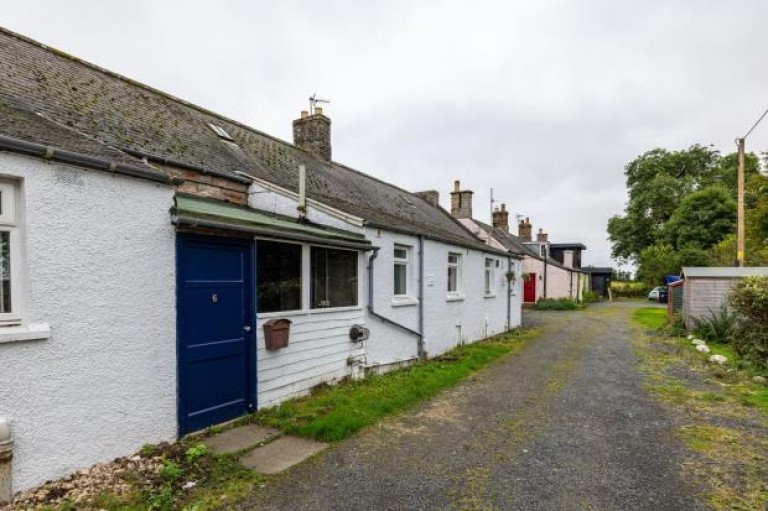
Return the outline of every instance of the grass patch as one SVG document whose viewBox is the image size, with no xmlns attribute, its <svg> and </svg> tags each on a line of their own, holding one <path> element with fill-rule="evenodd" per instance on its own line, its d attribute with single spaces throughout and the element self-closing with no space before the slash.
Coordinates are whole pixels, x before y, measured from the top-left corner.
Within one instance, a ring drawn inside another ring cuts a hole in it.
<svg viewBox="0 0 768 511">
<path fill-rule="evenodd" d="M 696 351 L 688 338 L 670 336 L 668 330 L 650 333 L 648 329 L 659 330 L 666 320 L 663 309 L 647 308 L 636 310 L 633 316 L 636 333 L 636 346 L 647 380 L 646 387 L 655 394 L 660 402 L 677 412 L 681 424 L 677 429 L 678 436 L 692 452 L 683 464 L 686 473 L 695 478 L 706 487 L 706 499 L 714 510 L 742 510 L 763 509 L 768 501 L 768 440 L 764 433 L 768 420 L 768 388 L 751 380 L 755 369 L 744 365 L 729 344 L 708 343 L 711 352 L 705 355 Z M 706 360 L 713 354 L 725 355 L 729 361 L 726 366 L 715 365 Z"/>
<path fill-rule="evenodd" d="M 377 375 L 361 380 L 351 380 L 335 386 L 323 386 L 316 389 L 309 396 L 286 402 L 276 407 L 258 412 L 251 420 L 283 430 L 288 433 L 328 442 L 339 441 L 376 422 L 383 417 L 403 410 L 454 385 L 498 358 L 519 350 L 531 339 L 539 333 L 533 329 L 522 329 L 497 336 L 488 340 L 458 347 L 433 360 L 419 363 L 407 368 L 382 375 Z"/>
<path fill-rule="evenodd" d="M 667 309 L 651 307 L 647 307 L 645 308 L 641 308 L 634 310 L 632 316 L 634 321 L 641 325 L 651 329 L 662 329 L 667 323 Z"/>
</svg>

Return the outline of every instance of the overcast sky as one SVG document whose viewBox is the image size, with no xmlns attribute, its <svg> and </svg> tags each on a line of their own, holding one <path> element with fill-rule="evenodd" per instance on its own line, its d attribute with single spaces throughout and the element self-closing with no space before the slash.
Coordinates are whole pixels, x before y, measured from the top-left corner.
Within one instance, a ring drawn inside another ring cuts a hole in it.
<svg viewBox="0 0 768 511">
<path fill-rule="evenodd" d="M 3 26 L 289 141 L 292 123 L 313 92 L 332 101 L 325 111 L 333 120 L 333 159 L 413 191 L 437 188 L 446 207 L 454 179 L 475 192 L 475 217 L 488 221 L 490 191 L 514 213 L 530 217 L 535 229 L 543 228 L 554 242 L 579 241 L 587 245 L 585 264 L 611 265 L 605 222 L 625 206 L 624 164 L 653 147 L 680 149 L 695 143 L 712 144 L 725 153 L 734 151 L 734 138 L 743 134 L 768 105 L 768 66 L 766 62 L 768 2 L 691 0 L 618 2 L 614 0 L 530 1 L 192 1 L 22 1 L 3 4 L 0 22 Z M 748 151 L 767 149 L 768 127 L 761 127 L 747 141 Z"/>
</svg>

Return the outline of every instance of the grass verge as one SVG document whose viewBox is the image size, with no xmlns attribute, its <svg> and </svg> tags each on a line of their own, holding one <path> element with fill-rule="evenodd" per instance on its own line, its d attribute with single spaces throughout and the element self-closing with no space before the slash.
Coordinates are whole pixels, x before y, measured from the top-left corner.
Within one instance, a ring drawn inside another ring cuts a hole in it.
<svg viewBox="0 0 768 511">
<path fill-rule="evenodd" d="M 660 329 L 666 325 L 667 321 L 667 313 L 666 309 L 660 308 L 654 308 L 649 307 L 645 308 L 636 309 L 633 313 L 633 319 L 639 324 L 651 329 Z"/>
<path fill-rule="evenodd" d="M 362 380 L 349 380 L 338 385 L 317 387 L 309 396 L 289 401 L 279 406 L 258 412 L 247 420 L 278 428 L 288 433 L 328 442 L 339 441 L 376 422 L 385 416 L 401 411 L 454 385 L 498 358 L 519 350 L 539 333 L 534 329 L 520 329 L 497 336 L 481 342 L 460 346 L 435 359 L 382 375 L 374 375 Z"/>
<path fill-rule="evenodd" d="M 647 388 L 654 393 L 661 403 L 675 411 L 678 420 L 677 435 L 689 450 L 689 455 L 683 464 L 684 470 L 705 488 L 706 498 L 711 507 L 717 510 L 734 509 L 753 510 L 764 509 L 768 502 L 768 393 L 766 386 L 752 382 L 753 371 L 740 369 L 740 362 L 730 345 L 708 344 L 712 353 L 725 355 L 729 360 L 728 366 L 720 366 L 707 362 L 708 355 L 698 353 L 687 339 L 663 334 L 665 309 L 645 308 L 634 311 L 633 319 L 637 327 L 636 346 L 648 383 Z"/>
</svg>

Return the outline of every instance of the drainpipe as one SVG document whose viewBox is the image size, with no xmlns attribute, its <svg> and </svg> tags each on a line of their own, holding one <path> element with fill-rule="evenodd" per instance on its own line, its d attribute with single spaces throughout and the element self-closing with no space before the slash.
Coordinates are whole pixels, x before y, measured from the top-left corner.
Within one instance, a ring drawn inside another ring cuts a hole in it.
<svg viewBox="0 0 768 511">
<path fill-rule="evenodd" d="M 305 219 L 307 214 L 306 201 L 306 169 L 304 165 L 299 165 L 298 169 L 299 171 L 299 190 L 298 207 L 297 205 L 299 219 L 301 220 Z"/>
<path fill-rule="evenodd" d="M 511 279 L 507 278 L 507 316 L 506 329 L 507 331 L 511 330 L 511 303 L 512 283 Z M 508 254 L 508 275 L 512 270 L 512 259 Z"/>
<path fill-rule="evenodd" d="M 13 447 L 14 442 L 12 437 L 10 424 L 4 419 L 0 419 L 0 504 L 10 502 L 12 498 L 12 469 Z"/>
<path fill-rule="evenodd" d="M 424 325 L 424 240 L 423 235 L 419 235 L 418 237 L 419 255 L 418 253 L 419 267 L 418 312 L 419 318 L 418 329 L 420 333 L 417 343 L 418 343 L 418 353 L 419 359 L 423 360 L 426 359 L 426 352 L 424 346 L 424 334 L 425 330 Z"/>
<path fill-rule="evenodd" d="M 570 282 L 569 286 L 569 298 L 573 299 L 573 271 L 569 271 Z"/>
<path fill-rule="evenodd" d="M 373 287 L 374 279 L 374 261 L 378 255 L 379 248 L 374 248 L 373 252 L 369 258 L 368 269 L 368 298 L 367 311 L 373 316 L 384 322 L 409 333 L 417 337 L 417 351 L 420 357 L 422 356 L 423 348 L 423 337 L 422 333 L 392 320 L 374 311 Z"/>
<path fill-rule="evenodd" d="M 544 246 L 544 263 L 543 288 L 544 286 L 543 293 L 543 297 L 547 299 L 547 285 L 548 255 L 546 246 Z"/>
</svg>

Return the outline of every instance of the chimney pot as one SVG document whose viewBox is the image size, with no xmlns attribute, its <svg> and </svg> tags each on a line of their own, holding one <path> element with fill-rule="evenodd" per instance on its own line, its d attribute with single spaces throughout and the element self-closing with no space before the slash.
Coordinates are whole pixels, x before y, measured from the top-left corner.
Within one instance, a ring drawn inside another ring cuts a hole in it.
<svg viewBox="0 0 768 511">
<path fill-rule="evenodd" d="M 537 242 L 548 242 L 548 234 L 543 231 L 544 230 L 540 228 L 537 234 Z"/>
<path fill-rule="evenodd" d="M 294 145 L 311 153 L 326 162 L 330 162 L 332 158 L 331 135 L 331 121 L 328 117 L 323 115 L 321 108 L 315 108 L 315 115 L 311 115 L 306 111 L 301 111 L 301 118 L 293 120 L 293 127 Z"/>
<path fill-rule="evenodd" d="M 461 190 L 460 181 L 456 180 L 454 184 L 454 190 L 451 194 L 451 214 L 456 218 L 472 218 L 472 198 L 473 192 L 470 190 Z"/>
<path fill-rule="evenodd" d="M 494 211 L 492 217 L 492 222 L 494 227 L 502 230 L 508 233 L 509 229 L 508 216 L 509 214 L 506 210 L 506 206 L 502 203 L 500 208 L 497 206 Z"/>
<path fill-rule="evenodd" d="M 528 242 L 532 241 L 532 234 L 531 236 L 532 224 L 531 226 L 528 216 L 524 220 L 520 220 L 518 227 L 518 236 L 522 242 Z"/>
</svg>

